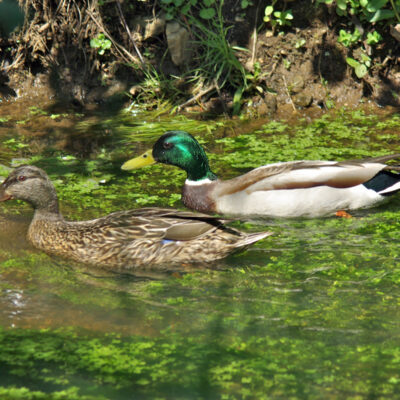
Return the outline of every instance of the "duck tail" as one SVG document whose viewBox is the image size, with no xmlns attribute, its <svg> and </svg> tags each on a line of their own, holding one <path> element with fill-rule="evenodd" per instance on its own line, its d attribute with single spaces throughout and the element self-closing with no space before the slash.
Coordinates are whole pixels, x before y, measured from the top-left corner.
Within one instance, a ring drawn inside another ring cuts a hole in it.
<svg viewBox="0 0 400 400">
<path fill-rule="evenodd" d="M 400 191 L 400 174 L 397 174 L 399 180 L 390 186 L 378 192 L 381 195 L 392 195 Z"/>
<path fill-rule="evenodd" d="M 393 195 L 400 190 L 400 173 L 396 173 L 385 169 L 379 172 L 371 179 L 363 184 L 367 189 L 371 189 L 383 196 Z"/>
<path fill-rule="evenodd" d="M 245 236 L 235 244 L 235 247 L 240 247 L 247 246 L 258 241 L 263 239 L 271 235 L 273 235 L 273 232 L 267 231 L 265 232 L 259 232 L 246 234 Z"/>
</svg>

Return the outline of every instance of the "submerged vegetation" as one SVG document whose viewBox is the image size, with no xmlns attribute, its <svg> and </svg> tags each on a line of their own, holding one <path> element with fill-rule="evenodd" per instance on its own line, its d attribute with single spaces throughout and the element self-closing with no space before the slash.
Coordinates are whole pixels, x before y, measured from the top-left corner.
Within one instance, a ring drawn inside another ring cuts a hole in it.
<svg viewBox="0 0 400 400">
<path fill-rule="evenodd" d="M 70 204 L 69 212 L 77 216 L 87 208 L 93 217 L 113 211 L 119 206 L 166 206 L 181 207 L 180 192 L 186 174 L 177 168 L 157 165 L 121 175 L 120 165 L 129 158 L 138 155 L 167 130 L 181 129 L 191 132 L 206 149 L 211 164 L 218 176 L 229 178 L 261 165 L 272 162 L 304 159 L 342 160 L 366 158 L 395 152 L 398 139 L 397 129 L 400 119 L 397 114 L 383 118 L 360 111 L 348 111 L 342 109 L 309 122 L 300 119 L 296 127 L 285 121 L 271 121 L 261 125 L 251 134 L 241 132 L 246 121 L 197 121 L 181 116 L 164 117 L 160 122 L 157 112 L 142 114 L 128 110 L 113 118 L 81 120 L 76 123 L 75 131 L 84 133 L 88 137 L 80 139 L 84 142 L 103 136 L 87 159 L 78 152 L 70 153 L 67 148 L 62 151 L 50 146 L 43 152 L 43 145 L 37 137 L 18 136 L 14 134 L 12 138 L 5 136 L 0 146 L 3 150 L 3 158 L 15 158 L 13 166 L 27 162 L 32 163 L 46 170 L 55 184 L 64 206 Z M 3 176 L 8 175 L 8 170 L 0 170 Z M 78 201 L 85 195 L 85 203 Z M 9 125 L 16 123 L 10 118 Z M 118 189 L 123 182 L 124 190 Z"/>
<path fill-rule="evenodd" d="M 400 115 L 334 109 L 342 95 L 334 91 L 354 85 L 365 96 L 371 96 L 381 104 L 398 105 L 397 75 L 399 55 L 400 0 L 311 0 L 258 2 L 251 0 L 197 0 L 49 2 L 19 0 L 27 20 L 13 35 L 7 24 L 0 40 L 0 91 L 2 110 L 0 118 L 0 176 L 7 177 L 11 167 L 27 163 L 44 168 L 56 186 L 63 215 L 72 220 L 90 219 L 118 210 L 151 206 L 183 208 L 180 191 L 186 175 L 178 168 L 158 165 L 128 173 L 121 172 L 121 164 L 151 146 L 164 131 L 179 129 L 193 133 L 207 151 L 214 172 L 226 179 L 267 163 L 300 159 L 345 160 L 400 152 Z M 165 273 L 150 270 L 134 275 L 101 270 L 51 257 L 30 247 L 24 236 L 32 211 L 29 205 L 10 202 L 0 208 L 0 398 L 10 400 L 148 400 L 331 399 L 395 399 L 400 391 L 400 308 L 399 217 L 400 195 L 374 209 L 355 211 L 351 218 L 234 221 L 233 226 L 246 231 L 273 230 L 274 236 L 241 254 L 195 269 Z M 207 111 L 225 115 L 238 112 L 247 104 L 250 115 L 259 115 L 256 106 L 271 99 L 297 110 L 312 105 L 332 110 L 322 117 L 291 120 L 270 121 L 241 118 L 213 120 Z M 62 106 L 36 104 L 17 116 L 7 114 L 8 85 L 19 90 L 21 69 L 26 71 L 35 89 L 45 78 Z M 178 62 L 167 39 L 175 30 L 188 39 L 189 54 Z M 202 113 L 194 119 L 172 112 L 184 109 Z M 312 97 L 299 102 L 298 97 L 311 90 Z M 120 112 L 128 97 L 130 106 Z M 5 18 L 0 10 L 0 25 Z"/>
<path fill-rule="evenodd" d="M 400 337 L 398 241 L 400 200 L 397 196 L 389 203 L 370 210 L 358 210 L 350 219 L 328 218 L 237 222 L 233 225 L 245 230 L 271 230 L 275 235 L 240 255 L 234 255 L 207 268 L 167 274 L 146 272 L 141 275 L 115 274 L 53 258 L 30 248 L 20 232 L 11 234 L 12 221 L 1 231 L 0 250 L 0 397 L 13 400 L 129 400 L 133 397 L 144 399 L 259 399 L 392 398 L 398 394 L 400 382 L 398 341 Z M 396 114 L 385 117 L 341 110 L 311 121 L 301 120 L 295 127 L 288 121 L 271 121 L 255 127 L 251 133 L 240 121 L 216 121 L 198 122 L 180 117 L 161 120 L 157 114 L 138 114 L 132 109 L 117 118 L 80 120 L 78 132 L 113 132 L 113 140 L 101 142 L 88 159 L 75 152 L 47 147 L 45 153 L 35 137 L 2 136 L 0 147 L 4 165 L 0 171 L 7 176 L 9 164 L 32 163 L 45 169 L 55 183 L 64 215 L 76 219 L 95 217 L 117 210 L 153 205 L 181 207 L 179 191 L 185 176 L 176 168 L 157 165 L 128 174 L 119 170 L 123 161 L 147 148 L 166 130 L 178 125 L 190 131 L 205 145 L 214 170 L 221 176 L 235 175 L 268 162 L 297 159 L 350 159 L 399 152 L 400 117 Z M 9 216 L 31 214 L 29 206 L 9 202 L 1 211 Z M 52 114 L 35 110 L 25 117 L 26 126 L 43 117 L 53 123 Z M 10 115 L 4 123 L 14 135 L 14 120 Z"/>
</svg>

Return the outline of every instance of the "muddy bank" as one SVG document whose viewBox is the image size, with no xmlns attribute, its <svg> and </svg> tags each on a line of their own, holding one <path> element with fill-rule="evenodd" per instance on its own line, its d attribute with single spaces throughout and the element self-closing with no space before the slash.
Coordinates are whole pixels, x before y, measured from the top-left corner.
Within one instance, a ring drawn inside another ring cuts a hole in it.
<svg viewBox="0 0 400 400">
<path fill-rule="evenodd" d="M 158 107 L 160 99 L 169 103 L 180 111 L 231 115 L 234 101 L 234 85 L 206 84 L 200 88 L 191 86 L 187 73 L 193 66 L 194 59 L 187 58 L 177 43 L 171 44 L 171 21 L 165 20 L 165 12 L 149 2 L 144 2 L 139 6 L 119 8 L 112 4 L 101 7 L 94 3 L 90 6 L 72 5 L 68 1 L 57 7 L 50 3 L 32 2 L 34 10 L 26 8 L 28 17 L 22 30 L 18 34 L 0 40 L 1 58 L 0 96 L 3 104 L 16 100 L 22 105 L 41 105 L 58 104 L 59 109 L 93 110 L 100 107 L 117 109 L 136 101 L 152 108 Z M 350 56 L 355 57 L 353 50 L 338 43 L 338 33 L 348 22 L 339 17 L 327 6 L 316 7 L 313 1 L 305 0 L 288 3 L 293 15 L 292 25 L 277 31 L 263 22 L 264 2 L 256 2 L 242 11 L 238 1 L 226 0 L 222 11 L 229 43 L 246 49 L 235 53 L 247 74 L 249 87 L 243 94 L 241 101 L 241 111 L 254 117 L 288 115 L 305 109 L 309 115 L 340 106 L 357 107 L 368 101 L 380 107 L 389 105 L 397 109 L 400 74 L 398 64 L 400 54 L 398 41 L 388 34 L 374 52 L 372 66 L 364 77 L 358 78 L 345 59 Z M 102 55 L 90 40 L 107 31 L 113 40 L 110 48 Z M 150 87 L 148 78 L 141 67 L 142 62 L 154 67 L 159 75 L 159 82 Z M 188 29 L 188 40 L 194 40 L 195 32 Z M 183 57 L 177 59 L 179 51 Z M 133 68 L 134 61 L 139 67 Z"/>
</svg>

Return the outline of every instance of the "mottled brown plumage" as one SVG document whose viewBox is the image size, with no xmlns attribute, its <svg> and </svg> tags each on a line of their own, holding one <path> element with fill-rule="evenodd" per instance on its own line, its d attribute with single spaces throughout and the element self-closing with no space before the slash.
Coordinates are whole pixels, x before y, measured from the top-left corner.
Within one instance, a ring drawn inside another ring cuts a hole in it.
<svg viewBox="0 0 400 400">
<path fill-rule="evenodd" d="M 55 188 L 44 171 L 34 166 L 21 166 L 14 170 L 0 187 L 0 201 L 19 199 L 26 201 L 34 207 L 35 213 L 28 231 L 28 239 L 36 247 L 50 254 L 66 257 L 79 262 L 115 268 L 126 268 L 145 267 L 156 264 L 174 263 L 207 262 L 224 257 L 233 252 L 269 235 L 269 232 L 247 234 L 225 226 L 222 221 L 207 215 L 170 209 L 149 208 L 116 212 L 95 220 L 73 222 L 65 220 L 59 211 Z"/>
</svg>

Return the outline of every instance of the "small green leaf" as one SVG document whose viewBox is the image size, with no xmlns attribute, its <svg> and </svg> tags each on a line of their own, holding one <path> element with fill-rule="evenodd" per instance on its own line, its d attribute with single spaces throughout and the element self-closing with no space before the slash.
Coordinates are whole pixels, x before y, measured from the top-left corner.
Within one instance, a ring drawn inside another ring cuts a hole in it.
<svg viewBox="0 0 400 400">
<path fill-rule="evenodd" d="M 180 9 L 182 10 L 180 10 L 183 15 L 187 15 L 187 14 L 191 8 L 191 6 L 190 2 L 188 2 Z"/>
<path fill-rule="evenodd" d="M 368 32 L 367 35 L 367 44 L 372 45 L 374 45 L 378 43 L 382 40 L 382 36 L 378 33 L 380 32 L 374 31 L 376 32 Z"/>
<path fill-rule="evenodd" d="M 367 11 L 371 12 L 375 12 L 383 8 L 386 4 L 388 0 L 372 0 L 367 2 L 367 6 L 366 7 Z"/>
<path fill-rule="evenodd" d="M 388 10 L 386 9 L 382 10 L 383 9 L 376 11 L 376 12 L 368 21 L 372 23 L 375 22 L 377 22 L 383 20 L 391 19 L 395 17 L 395 14 L 393 10 Z"/>
<path fill-rule="evenodd" d="M 285 19 L 289 20 L 293 20 L 293 16 L 291 8 L 289 11 L 288 9 L 285 13 Z"/>
<path fill-rule="evenodd" d="M 206 20 L 212 19 L 215 16 L 216 12 L 214 8 L 205 8 L 199 11 L 201 12 L 199 13 L 200 17 Z"/>
<path fill-rule="evenodd" d="M 274 9 L 273 6 L 267 6 L 265 9 L 265 14 L 266 16 L 270 16 L 272 14 Z"/>
<path fill-rule="evenodd" d="M 359 64 L 355 69 L 355 73 L 357 77 L 361 79 L 362 77 L 366 75 L 367 71 L 367 67 L 363 64 Z"/>
<path fill-rule="evenodd" d="M 204 5 L 208 8 L 209 7 L 215 3 L 215 0 L 203 0 Z"/>
<path fill-rule="evenodd" d="M 349 57 L 347 58 L 346 59 L 347 64 L 351 66 L 353 68 L 355 68 L 359 66 L 361 64 L 358 61 L 352 58 Z"/>
<path fill-rule="evenodd" d="M 367 65 L 367 67 L 369 62 L 370 64 L 371 59 L 367 54 L 363 53 L 361 53 L 361 61 Z"/>
<path fill-rule="evenodd" d="M 100 47 L 100 44 L 98 39 L 96 38 L 92 38 L 90 41 L 90 45 L 92 48 L 96 48 Z"/>
<path fill-rule="evenodd" d="M 236 115 L 239 113 L 241 105 L 241 99 L 244 91 L 244 87 L 240 87 L 235 91 L 233 99 L 233 114 Z"/>
<path fill-rule="evenodd" d="M 295 44 L 295 48 L 297 49 L 300 48 L 306 44 L 306 40 L 303 38 L 299 39 Z"/>
<path fill-rule="evenodd" d="M 347 7 L 346 0 L 337 0 L 337 6 L 340 10 L 345 11 Z"/>
</svg>

